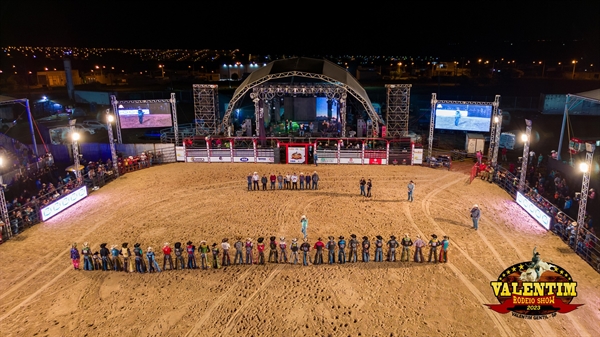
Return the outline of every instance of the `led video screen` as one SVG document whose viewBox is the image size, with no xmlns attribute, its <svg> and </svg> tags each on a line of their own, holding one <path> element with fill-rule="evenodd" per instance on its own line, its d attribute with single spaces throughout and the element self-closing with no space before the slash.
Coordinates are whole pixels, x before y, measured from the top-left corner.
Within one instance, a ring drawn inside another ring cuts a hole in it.
<svg viewBox="0 0 600 337">
<path fill-rule="evenodd" d="M 143 128 L 155 128 L 168 127 L 172 126 L 171 108 L 169 103 L 120 103 L 118 109 L 120 125 L 122 129 Z"/>
<path fill-rule="evenodd" d="M 449 104 L 443 104 L 441 103 L 436 105 L 434 127 L 437 129 L 455 130 L 466 131 L 489 132 L 492 113 L 492 105 Z"/>
</svg>

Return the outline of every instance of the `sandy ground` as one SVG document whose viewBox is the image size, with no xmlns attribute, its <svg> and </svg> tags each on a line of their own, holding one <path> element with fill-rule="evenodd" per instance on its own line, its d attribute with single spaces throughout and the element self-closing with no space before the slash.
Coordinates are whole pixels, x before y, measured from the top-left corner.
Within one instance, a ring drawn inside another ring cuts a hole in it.
<svg viewBox="0 0 600 337">
<path fill-rule="evenodd" d="M 402 166 L 319 166 L 320 187 L 319 191 L 288 191 L 246 192 L 246 176 L 250 171 L 269 172 L 298 170 L 313 171 L 315 167 L 304 166 L 177 163 L 127 174 L 51 220 L 26 231 L 15 239 L 0 246 L 2 261 L 0 276 L 0 336 L 411 336 L 597 336 L 600 332 L 600 276 L 555 236 L 546 232 L 495 185 L 476 180 L 470 185 L 464 184 L 468 176 L 461 172 Z M 152 245 L 158 252 L 164 242 L 220 242 L 223 237 L 285 236 L 289 239 L 301 236 L 299 218 L 303 213 L 309 217 L 309 238 L 345 235 L 401 237 L 403 233 L 449 235 L 451 239 L 450 264 L 380 263 L 310 266 L 271 264 L 264 266 L 233 266 L 216 270 L 188 270 L 148 274 L 74 271 L 68 255 L 70 243 L 89 241 L 95 251 L 101 243 L 115 244 L 140 242 L 144 248 Z M 498 314 L 486 308 L 485 303 L 496 303 L 490 284 L 507 266 L 531 259 L 531 250 L 536 244 L 543 258 L 568 269 L 578 283 L 578 297 L 572 302 L 586 304 L 573 312 L 543 321 L 531 321 Z M 468 211 L 475 202 L 481 206 L 483 215 L 479 231 L 472 231 Z M 363 176 L 374 180 L 373 199 L 359 197 L 358 181 Z M 407 203 L 405 192 L 409 178 L 416 181 L 415 203 Z"/>
</svg>

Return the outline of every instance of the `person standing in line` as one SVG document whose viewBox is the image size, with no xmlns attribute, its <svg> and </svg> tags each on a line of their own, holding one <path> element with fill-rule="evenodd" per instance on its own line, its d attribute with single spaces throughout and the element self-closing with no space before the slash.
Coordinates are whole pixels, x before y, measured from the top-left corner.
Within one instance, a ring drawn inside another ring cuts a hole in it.
<svg viewBox="0 0 600 337">
<path fill-rule="evenodd" d="M 133 260 L 131 260 L 131 252 L 129 248 L 128 247 L 128 243 L 126 242 L 122 244 L 120 254 L 123 255 L 123 271 L 128 272 L 134 272 L 134 269 Z"/>
<path fill-rule="evenodd" d="M 302 215 L 300 222 L 301 222 L 301 231 L 305 240 L 307 237 L 307 231 L 308 221 L 306 215 Z"/>
<path fill-rule="evenodd" d="M 315 265 L 318 265 L 323 264 L 323 250 L 325 246 L 321 238 L 318 238 L 318 239 L 313 248 L 314 250 L 315 248 L 316 252 L 315 257 L 313 261 Z"/>
<path fill-rule="evenodd" d="M 182 270 L 185 269 L 185 263 L 183 255 L 183 250 L 181 242 L 177 242 L 174 244 L 175 260 L 175 267 L 179 267 L 181 271 Z"/>
<path fill-rule="evenodd" d="M 163 262 L 163 270 L 167 270 L 166 267 L 167 262 L 168 262 L 170 267 L 169 270 L 173 270 L 173 260 L 171 256 L 171 247 L 170 247 L 168 242 L 166 243 L 165 243 L 162 249 L 164 255 Z"/>
<path fill-rule="evenodd" d="M 234 264 L 240 265 L 244 264 L 243 255 L 243 253 L 242 255 L 244 245 L 241 238 L 242 237 L 238 237 L 236 242 L 234 243 L 234 247 L 236 251 L 234 259 Z"/>
<path fill-rule="evenodd" d="M 253 185 L 253 189 L 255 190 L 259 190 L 259 183 L 260 177 L 257 172 L 254 172 L 253 176 L 252 177 Z"/>
<path fill-rule="evenodd" d="M 293 263 L 294 265 L 298 263 L 298 251 L 299 249 L 298 240 L 297 238 L 293 238 L 290 247 L 291 252 L 290 257 L 290 263 Z"/>
<path fill-rule="evenodd" d="M 442 241 L 440 245 L 441 247 L 439 258 L 439 262 L 442 263 L 446 263 L 448 262 L 448 258 L 447 254 L 449 247 L 449 238 L 448 236 L 444 236 Z"/>
<path fill-rule="evenodd" d="M 266 174 L 263 174 L 262 179 L 261 177 L 262 189 L 264 191 L 268 190 L 267 189 L 267 184 L 268 180 L 267 179 Z"/>
<path fill-rule="evenodd" d="M 371 196 L 372 184 L 371 179 L 368 179 L 367 186 L 367 193 L 366 197 L 371 197 L 372 195 Z"/>
<path fill-rule="evenodd" d="M 278 255 L 276 237 L 271 235 L 269 245 L 270 250 L 268 260 L 269 263 L 278 263 Z"/>
<path fill-rule="evenodd" d="M 120 268 L 121 263 L 119 257 L 120 251 L 121 250 L 117 249 L 117 245 L 112 245 L 111 248 L 110 253 L 111 251 L 111 260 L 114 272 L 115 271 L 121 271 Z"/>
<path fill-rule="evenodd" d="M 108 248 L 106 248 L 107 243 L 103 243 L 99 246 L 101 247 L 100 252 L 100 254 L 102 262 L 102 267 L 103 271 L 107 271 L 110 269 L 109 264 L 109 256 L 110 252 Z"/>
<path fill-rule="evenodd" d="M 211 251 L 212 253 L 211 268 L 215 269 L 219 269 L 220 268 L 219 259 L 219 250 L 218 245 L 215 241 L 211 246 L 212 247 Z"/>
<path fill-rule="evenodd" d="M 279 256 L 279 262 L 282 263 L 286 263 L 288 262 L 287 253 L 287 245 L 285 241 L 285 237 L 280 237 L 279 246 L 280 251 Z"/>
<path fill-rule="evenodd" d="M 198 249 L 200 253 L 201 263 L 201 267 L 203 270 L 207 270 L 210 264 L 208 261 L 208 255 L 210 251 L 210 249 L 205 240 L 202 240 Z"/>
<path fill-rule="evenodd" d="M 229 266 L 231 263 L 229 253 L 228 253 L 231 246 L 228 242 L 228 238 L 225 238 L 222 240 L 221 247 L 223 251 L 222 257 L 222 261 L 221 265 L 225 267 L 225 266 Z"/>
<path fill-rule="evenodd" d="M 258 263 L 256 264 L 263 265 L 265 264 L 264 249 L 265 251 L 264 237 L 259 237 L 257 240 L 257 245 L 258 259 Z"/>
<path fill-rule="evenodd" d="M 410 238 L 408 233 L 404 233 L 404 237 L 401 241 L 402 248 L 401 261 L 402 262 L 408 262 L 410 259 L 410 248 L 413 244 L 412 240 Z M 422 257 L 423 255 L 420 249 L 421 248 L 418 248 L 421 256 Z M 421 258 L 421 262 L 424 259 L 422 258 Z M 416 258 L 417 254 L 415 254 Z"/>
<path fill-rule="evenodd" d="M 394 235 L 392 235 L 387 243 L 388 248 L 388 252 L 387 261 L 390 262 L 395 262 L 396 260 L 396 249 L 399 245 Z"/>
<path fill-rule="evenodd" d="M 330 264 L 334 264 L 335 262 L 335 251 L 336 243 L 333 236 L 328 236 L 329 240 L 326 246 L 326 247 L 328 250 L 328 263 Z"/>
<path fill-rule="evenodd" d="M 188 269 L 196 269 L 197 267 L 195 256 L 195 252 L 196 248 L 195 245 L 193 245 L 191 241 L 188 241 L 187 244 L 186 249 L 188 256 Z"/>
<path fill-rule="evenodd" d="M 295 172 L 291 175 L 292 188 L 293 190 L 297 190 L 298 188 L 298 177 Z"/>
<path fill-rule="evenodd" d="M 470 215 L 473 223 L 473 228 L 476 230 L 478 230 L 478 222 L 481 216 L 481 212 L 477 204 L 475 204 L 470 211 Z"/>
<path fill-rule="evenodd" d="M 432 239 L 429 242 L 430 251 L 429 254 L 428 262 L 432 262 L 437 263 L 437 248 L 440 244 L 435 233 L 431 235 Z"/>
<path fill-rule="evenodd" d="M 375 247 L 376 245 L 375 254 L 375 262 L 382 262 L 383 260 L 383 237 L 379 235 L 376 236 Z"/>
<path fill-rule="evenodd" d="M 363 262 L 369 262 L 369 254 L 370 244 L 369 240 L 367 236 L 363 236 L 362 249 Z"/>
<path fill-rule="evenodd" d="M 308 266 L 310 262 L 309 249 L 310 251 L 310 243 L 309 243 L 307 238 L 304 238 L 302 245 L 300 247 L 301 252 L 302 250 L 303 258 L 303 266 Z"/>
<path fill-rule="evenodd" d="M 338 263 L 343 264 L 347 263 L 346 262 L 346 253 L 345 255 L 346 242 L 344 236 L 340 236 L 338 239 Z"/>
<path fill-rule="evenodd" d="M 146 255 L 148 262 L 148 273 L 151 273 L 152 271 L 157 272 L 161 272 L 161 269 L 160 269 L 154 253 L 152 247 L 148 247 Z"/>
<path fill-rule="evenodd" d="M 307 190 L 310 190 L 311 188 L 311 177 L 310 173 L 307 173 L 305 176 L 305 185 Z"/>
<path fill-rule="evenodd" d="M 358 240 L 355 238 L 357 238 L 356 234 L 351 234 L 351 238 L 349 242 L 350 251 L 348 260 L 352 263 L 356 263 L 358 261 L 357 256 Z"/>
<path fill-rule="evenodd" d="M 363 176 L 363 178 L 361 178 L 359 182 L 360 190 L 360 195 L 362 196 L 366 196 L 365 189 L 366 181 Z"/>
<path fill-rule="evenodd" d="M 282 177 L 281 173 L 278 173 L 277 179 L 278 185 L 278 189 L 281 190 L 283 189 L 283 175 Z"/>
<path fill-rule="evenodd" d="M 413 195 L 415 187 L 415 184 L 411 179 L 408 185 L 407 184 L 408 192 L 408 201 L 411 202 L 413 201 Z"/>
<path fill-rule="evenodd" d="M 252 265 L 253 263 L 253 254 L 252 250 L 254 245 L 251 238 L 247 238 L 245 245 L 246 251 L 246 264 Z"/>
<path fill-rule="evenodd" d="M 276 179 L 277 181 L 277 176 L 273 173 L 271 173 L 270 178 L 270 188 L 271 190 L 275 190 L 276 186 L 275 188 Z"/>
<path fill-rule="evenodd" d="M 77 243 L 73 243 L 71 248 L 70 255 L 74 269 L 75 270 L 79 270 L 80 256 L 80 254 L 77 248 Z"/>
<path fill-rule="evenodd" d="M 314 173 L 312 175 L 312 188 L 313 190 L 317 190 L 318 188 L 319 177 L 316 171 L 314 171 Z"/>
<path fill-rule="evenodd" d="M 300 190 L 304 190 L 304 186 L 305 180 L 304 173 L 302 172 L 300 172 L 299 177 L 298 176 L 300 186 Z"/>
<path fill-rule="evenodd" d="M 415 247 L 414 261 L 416 262 L 423 263 L 424 261 L 424 256 L 422 250 L 424 246 L 425 248 L 425 242 L 422 240 L 420 235 L 416 235 L 417 238 L 414 243 Z"/>
<path fill-rule="evenodd" d="M 93 270 L 92 256 L 92 252 L 89 246 L 88 242 L 84 242 L 83 247 L 82 251 L 81 249 L 81 253 L 83 256 L 84 266 L 84 270 L 88 270 L 89 271 Z"/>
<path fill-rule="evenodd" d="M 288 185 L 290 177 L 288 173 L 286 173 L 283 177 L 283 184 L 285 189 L 289 189 Z"/>
<path fill-rule="evenodd" d="M 252 183 L 253 177 L 251 173 L 249 173 L 247 177 L 248 191 L 252 191 Z"/>
</svg>

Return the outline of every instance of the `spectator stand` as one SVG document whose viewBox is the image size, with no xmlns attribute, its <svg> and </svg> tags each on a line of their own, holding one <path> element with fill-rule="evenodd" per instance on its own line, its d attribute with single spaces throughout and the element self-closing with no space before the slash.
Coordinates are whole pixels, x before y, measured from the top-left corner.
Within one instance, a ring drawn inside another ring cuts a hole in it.
<svg viewBox="0 0 600 337">
<path fill-rule="evenodd" d="M 592 266 L 596 271 L 600 272 L 600 251 L 598 238 L 593 231 L 593 228 L 584 226 L 578 226 L 575 220 L 541 195 L 534 189 L 526 185 L 522 193 L 525 198 L 526 198 L 550 218 L 550 225 L 549 229 L 558 236 L 578 255 Z M 519 189 L 519 178 L 499 165 L 493 180 L 499 186 L 516 200 Z"/>
</svg>

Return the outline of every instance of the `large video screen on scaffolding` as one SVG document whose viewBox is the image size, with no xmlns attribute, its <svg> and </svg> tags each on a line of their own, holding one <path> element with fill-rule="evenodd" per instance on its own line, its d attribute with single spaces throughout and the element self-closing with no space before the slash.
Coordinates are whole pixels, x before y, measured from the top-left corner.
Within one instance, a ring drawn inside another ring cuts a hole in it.
<svg viewBox="0 0 600 337">
<path fill-rule="evenodd" d="M 434 128 L 439 129 L 484 132 L 489 132 L 492 113 L 492 105 L 477 105 L 467 104 L 437 103 L 435 111 L 435 119 Z"/>
<path fill-rule="evenodd" d="M 160 103 L 157 102 L 153 103 L 119 103 L 118 110 L 119 118 L 121 129 L 144 128 L 158 128 L 171 127 L 172 123 L 171 106 L 169 102 Z"/>
</svg>

